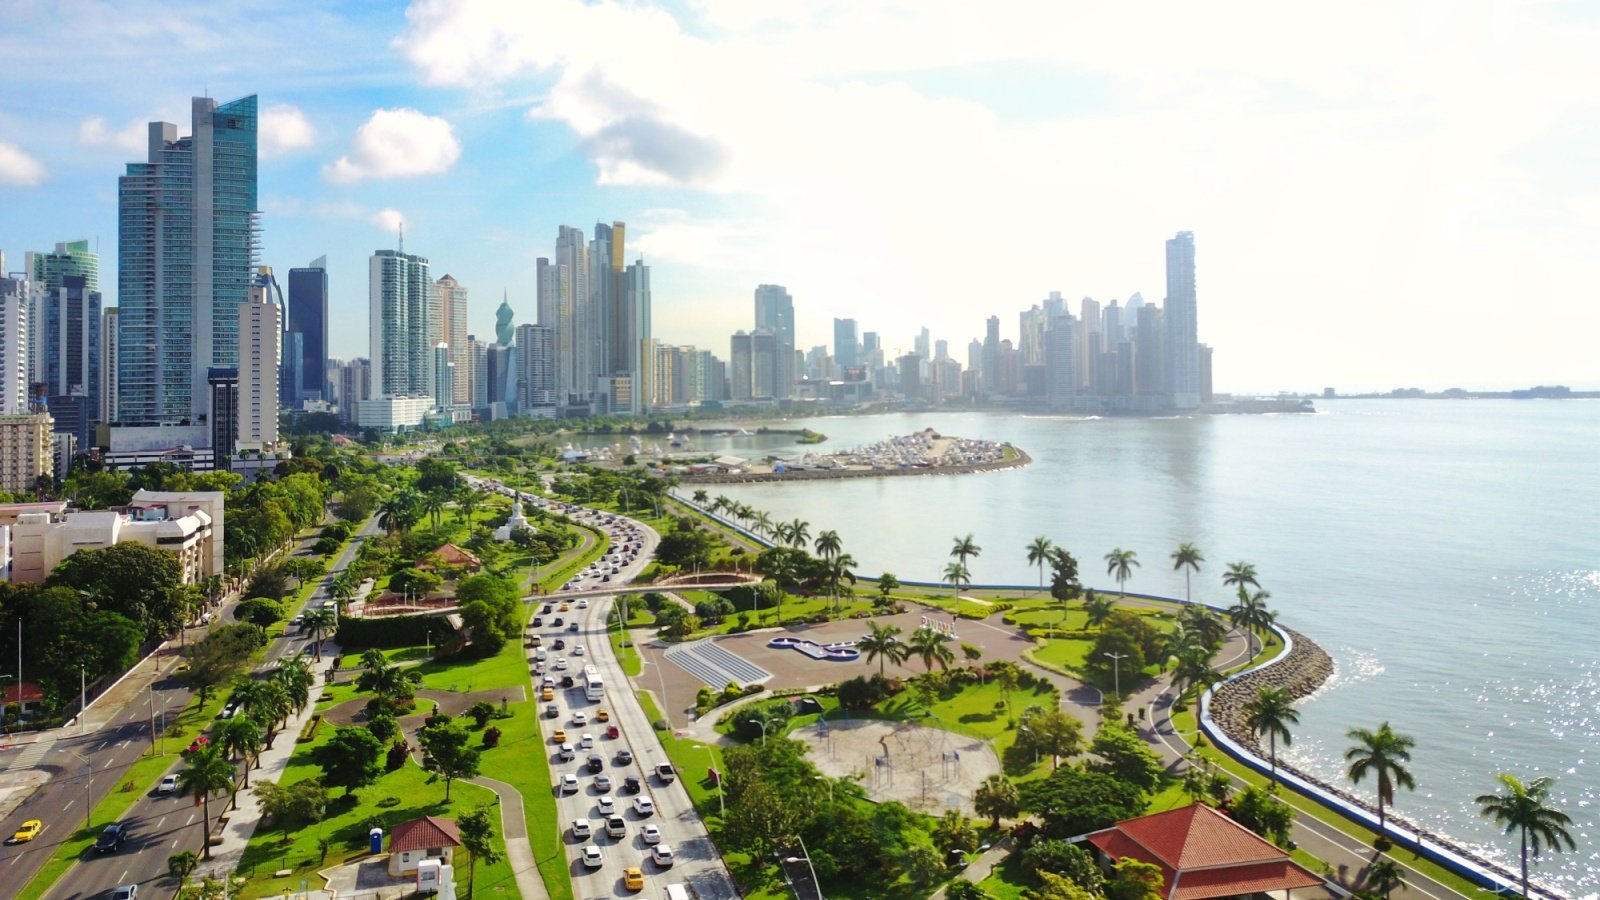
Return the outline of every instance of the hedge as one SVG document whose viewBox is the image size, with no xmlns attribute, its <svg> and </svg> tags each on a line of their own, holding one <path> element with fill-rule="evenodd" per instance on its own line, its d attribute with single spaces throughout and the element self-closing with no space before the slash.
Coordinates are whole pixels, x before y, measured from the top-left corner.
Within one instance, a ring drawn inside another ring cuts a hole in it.
<svg viewBox="0 0 1600 900">
<path fill-rule="evenodd" d="M 370 647 L 387 648 L 414 646 L 428 640 L 430 630 L 443 626 L 448 628 L 443 618 L 435 616 L 406 615 L 377 618 L 342 617 L 334 641 L 343 650 L 362 649 Z M 433 639 L 436 644 L 445 643 L 435 630 Z"/>
</svg>

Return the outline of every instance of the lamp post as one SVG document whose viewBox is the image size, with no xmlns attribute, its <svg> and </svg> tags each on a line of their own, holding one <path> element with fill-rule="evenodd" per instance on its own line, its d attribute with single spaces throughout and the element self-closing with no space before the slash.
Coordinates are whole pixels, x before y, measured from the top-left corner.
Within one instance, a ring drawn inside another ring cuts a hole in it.
<svg viewBox="0 0 1600 900">
<path fill-rule="evenodd" d="M 1114 660 L 1114 691 L 1119 701 L 1122 699 L 1120 692 L 1120 661 L 1129 657 L 1129 654 L 1122 654 L 1108 651 L 1101 654 L 1101 655 Z"/>
<path fill-rule="evenodd" d="M 799 857 L 789 856 L 784 861 L 788 863 L 805 862 L 812 878 L 812 887 L 818 900 L 823 900 L 823 896 L 820 890 L 820 883 L 818 879 L 808 851 L 804 845 L 803 838 L 797 834 L 796 839 L 804 856 Z M 796 897 L 800 896 L 798 890 L 796 890 Z"/>
<path fill-rule="evenodd" d="M 62 751 L 70 754 L 77 758 L 85 767 L 85 830 L 91 829 L 91 814 L 92 810 L 91 795 L 91 789 L 93 773 L 93 767 L 85 757 L 76 751 L 65 747 L 60 747 Z"/>
<path fill-rule="evenodd" d="M 753 719 L 760 727 L 762 734 L 762 745 L 764 746 L 767 736 L 767 730 L 770 724 L 763 718 Z"/>
<path fill-rule="evenodd" d="M 814 780 L 822 781 L 826 783 L 828 787 L 829 799 L 830 806 L 833 802 L 834 798 L 834 781 L 821 774 L 814 776 Z"/>
<path fill-rule="evenodd" d="M 715 779 L 718 787 L 719 813 L 725 819 L 725 802 L 723 788 L 723 777 L 721 772 L 716 767 L 716 762 L 714 754 L 710 746 L 694 745 L 696 749 L 706 749 L 711 765 L 712 771 L 716 773 Z"/>
</svg>

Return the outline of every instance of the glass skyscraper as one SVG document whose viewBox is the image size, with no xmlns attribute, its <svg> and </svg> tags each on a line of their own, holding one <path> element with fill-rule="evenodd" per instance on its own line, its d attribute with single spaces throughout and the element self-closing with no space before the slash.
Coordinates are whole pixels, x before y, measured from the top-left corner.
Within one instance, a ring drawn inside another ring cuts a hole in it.
<svg viewBox="0 0 1600 900">
<path fill-rule="evenodd" d="M 291 268 L 288 275 L 288 332 L 299 335 L 298 348 L 300 355 L 295 365 L 300 377 L 297 397 L 285 397 L 286 401 L 327 399 L 329 375 L 327 361 L 328 310 L 329 286 L 325 257 L 319 257 L 306 268 Z"/>
<path fill-rule="evenodd" d="M 192 135 L 180 139 L 173 123 L 149 123 L 147 162 L 129 164 L 119 183 L 118 419 L 123 425 L 199 424 L 211 414 L 209 368 L 239 366 L 238 307 L 247 301 L 259 246 L 257 187 L 257 98 L 253 95 L 224 104 L 207 97 L 192 99 Z"/>
<path fill-rule="evenodd" d="M 1166 373 L 1167 385 L 1173 408 L 1181 410 L 1198 408 L 1200 395 L 1199 346 L 1197 331 L 1197 311 L 1194 238 L 1192 232 L 1184 231 L 1166 242 L 1166 272 L 1167 292 L 1164 304 Z"/>
</svg>

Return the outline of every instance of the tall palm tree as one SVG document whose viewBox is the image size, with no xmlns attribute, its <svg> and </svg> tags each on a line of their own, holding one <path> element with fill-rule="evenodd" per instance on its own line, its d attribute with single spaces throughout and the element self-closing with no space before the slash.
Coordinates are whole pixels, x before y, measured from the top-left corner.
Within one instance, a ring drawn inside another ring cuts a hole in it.
<svg viewBox="0 0 1600 900">
<path fill-rule="evenodd" d="M 960 595 L 962 590 L 970 584 L 970 573 L 965 565 L 958 561 L 952 561 L 945 566 L 943 580 L 951 585 L 956 604 L 956 614 L 960 614 Z"/>
<path fill-rule="evenodd" d="M 1039 573 L 1039 582 L 1040 590 L 1043 591 L 1043 569 L 1050 560 L 1050 552 L 1054 547 L 1053 543 L 1045 536 L 1040 535 L 1033 538 L 1026 548 L 1028 564 L 1037 566 Z"/>
<path fill-rule="evenodd" d="M 234 768 L 224 755 L 221 749 L 213 745 L 205 745 L 188 754 L 187 766 L 177 774 L 177 782 L 180 793 L 198 795 L 203 802 L 203 855 L 208 861 L 211 857 L 209 834 L 209 797 L 214 793 L 229 790 L 234 784 Z"/>
<path fill-rule="evenodd" d="M 1115 610 L 1115 602 L 1106 597 L 1089 590 L 1084 599 L 1084 610 L 1087 616 L 1087 624 L 1100 629 Z"/>
<path fill-rule="evenodd" d="M 468 524 L 469 530 L 474 513 L 480 508 L 489 495 L 481 489 L 468 489 L 461 492 L 457 499 L 457 506 L 462 518 Z"/>
<path fill-rule="evenodd" d="M 796 549 L 803 549 L 810 538 L 809 523 L 797 518 L 789 522 L 789 543 Z"/>
<path fill-rule="evenodd" d="M 1376 731 L 1352 727 L 1346 736 L 1358 743 L 1345 751 L 1345 758 L 1350 764 L 1348 775 L 1353 783 L 1360 783 L 1369 772 L 1376 776 L 1380 830 L 1380 837 L 1384 831 L 1386 819 L 1385 814 L 1386 804 L 1392 804 L 1396 785 L 1415 790 L 1414 778 L 1404 765 L 1411 760 L 1410 752 L 1415 742 L 1411 737 L 1394 732 L 1387 721 Z"/>
<path fill-rule="evenodd" d="M 346 568 L 334 577 L 329 584 L 329 594 L 341 608 L 344 608 L 355 595 L 360 583 L 354 572 Z"/>
<path fill-rule="evenodd" d="M 308 614 L 304 621 L 306 625 L 312 629 L 315 643 L 315 656 L 320 660 L 323 639 L 338 625 L 338 614 L 332 607 L 323 606 Z"/>
<path fill-rule="evenodd" d="M 953 639 L 948 633 L 927 627 L 921 627 L 912 632 L 908 644 L 910 655 L 919 658 L 930 673 L 934 662 L 938 663 L 942 669 L 947 669 L 950 663 L 954 661 L 954 653 L 948 646 Z"/>
<path fill-rule="evenodd" d="M 407 488 L 395 493 L 380 506 L 378 512 L 378 523 L 391 536 L 402 531 L 407 531 L 420 520 L 422 497 L 416 490 Z"/>
<path fill-rule="evenodd" d="M 244 773 L 244 786 L 248 788 L 248 779 L 252 761 L 262 747 L 262 738 L 260 728 L 254 720 L 237 715 L 222 722 L 214 735 L 216 744 L 230 758 L 243 760 L 245 764 Z"/>
<path fill-rule="evenodd" d="M 247 676 L 240 676 L 235 682 L 230 694 L 231 702 L 236 706 L 237 714 L 255 718 L 260 721 L 266 721 L 266 716 L 262 714 L 268 704 L 269 687 L 265 681 L 259 681 Z"/>
<path fill-rule="evenodd" d="M 303 658 L 295 658 L 285 662 L 272 673 L 271 681 L 282 688 L 289 703 L 292 713 L 300 713 L 309 701 L 310 686 L 313 682 L 313 676 Z"/>
<path fill-rule="evenodd" d="M 1525 784 L 1509 773 L 1496 776 L 1503 788 L 1502 792 L 1481 795 L 1476 798 L 1483 816 L 1491 818 L 1508 833 L 1520 831 L 1521 880 L 1522 894 L 1527 898 L 1529 889 L 1528 861 L 1530 850 L 1536 859 L 1546 844 L 1555 852 L 1576 850 L 1575 844 L 1567 827 L 1571 825 L 1571 818 L 1549 805 L 1549 793 L 1554 779 L 1548 776 L 1537 778 Z"/>
<path fill-rule="evenodd" d="M 710 505 L 706 507 L 708 511 L 714 514 L 720 514 L 728 509 L 730 501 L 725 495 L 719 495 L 710 501 Z"/>
<path fill-rule="evenodd" d="M 1262 687 L 1257 690 L 1257 695 L 1246 703 L 1244 724 L 1258 738 L 1264 735 L 1268 738 L 1271 769 L 1271 786 L 1276 787 L 1276 743 L 1280 738 L 1287 747 L 1292 743 L 1288 725 L 1298 724 L 1298 712 L 1293 706 L 1293 701 L 1285 690 L 1275 687 Z"/>
<path fill-rule="evenodd" d="M 692 495 L 693 500 L 696 505 L 704 506 L 708 500 L 709 496 L 708 492 L 704 489 L 696 489 Z"/>
<path fill-rule="evenodd" d="M 869 621 L 869 632 L 856 643 L 868 664 L 876 659 L 880 665 L 880 676 L 884 673 L 886 660 L 899 664 L 907 659 L 911 651 L 907 644 L 899 640 L 900 628 L 893 625 L 881 625 L 874 621 Z"/>
<path fill-rule="evenodd" d="M 840 602 L 839 588 L 841 580 L 848 580 L 853 586 L 857 580 L 852 568 L 857 565 L 857 561 L 849 554 L 842 553 L 827 561 L 826 568 L 827 579 L 834 602 L 835 612 L 839 612 Z"/>
<path fill-rule="evenodd" d="M 1382 894 L 1385 899 L 1389 897 L 1393 889 L 1405 886 L 1402 867 L 1394 860 L 1386 857 L 1373 862 L 1367 869 L 1364 881 L 1366 887 Z"/>
<path fill-rule="evenodd" d="M 1235 627 L 1244 630 L 1250 643 L 1250 651 L 1253 657 L 1255 650 L 1254 640 L 1258 632 L 1264 634 L 1275 618 L 1275 614 L 1266 607 L 1265 602 L 1271 594 L 1264 590 L 1248 592 L 1242 584 L 1238 589 L 1238 602 L 1227 610 L 1228 619 Z"/>
<path fill-rule="evenodd" d="M 964 567 L 967 563 L 968 559 L 979 556 L 982 548 L 976 545 L 973 534 L 969 533 L 963 537 L 955 538 L 949 555 L 956 558 Z"/>
<path fill-rule="evenodd" d="M 1104 558 L 1107 563 L 1107 574 L 1114 578 L 1119 584 L 1119 592 L 1125 599 L 1125 582 L 1131 578 L 1133 568 L 1141 566 L 1137 560 L 1135 551 L 1117 548 L 1106 554 Z"/>
<path fill-rule="evenodd" d="M 1179 653 L 1173 671 L 1173 685 L 1178 689 L 1180 700 L 1194 687 L 1208 687 L 1222 680 L 1223 676 L 1211 665 L 1209 648 L 1190 646 Z"/>
<path fill-rule="evenodd" d="M 1205 646 L 1213 646 L 1222 640 L 1227 630 L 1218 616 L 1205 606 L 1189 606 L 1182 610 L 1178 617 L 1179 628 L 1197 634 Z"/>
<path fill-rule="evenodd" d="M 1192 543 L 1184 542 L 1171 554 L 1174 564 L 1174 570 L 1183 569 L 1185 574 L 1186 594 L 1186 604 L 1192 603 L 1190 588 L 1190 572 L 1197 573 L 1204 558 L 1200 550 Z"/>
<path fill-rule="evenodd" d="M 829 529 L 821 532 L 816 538 L 814 545 L 817 554 L 825 560 L 829 560 L 842 551 L 842 540 L 836 531 Z"/>
<path fill-rule="evenodd" d="M 1224 586 L 1242 586 L 1259 587 L 1255 566 L 1249 562 L 1237 561 L 1228 564 L 1222 579 Z"/>
</svg>

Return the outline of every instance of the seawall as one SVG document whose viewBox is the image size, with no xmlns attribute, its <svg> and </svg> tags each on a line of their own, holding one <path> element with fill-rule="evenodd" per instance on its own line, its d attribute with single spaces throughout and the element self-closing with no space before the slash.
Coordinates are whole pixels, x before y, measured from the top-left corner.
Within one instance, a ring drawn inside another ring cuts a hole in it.
<svg viewBox="0 0 1600 900">
<path fill-rule="evenodd" d="M 1252 670 L 1219 686 L 1213 695 L 1210 710 L 1215 723 L 1235 741 L 1258 755 L 1265 755 L 1265 750 L 1245 723 L 1246 706 L 1262 687 L 1283 689 L 1293 701 L 1315 692 L 1333 674 L 1334 666 L 1330 656 L 1311 640 L 1298 632 L 1284 628 L 1292 638 L 1291 650 L 1275 664 Z"/>
<path fill-rule="evenodd" d="M 874 469 L 809 469 L 794 471 L 763 473 L 726 473 L 678 476 L 681 484 L 743 484 L 862 478 L 967 474 L 1018 468 L 1031 464 L 1031 458 L 1024 450 L 1009 444 L 1014 454 L 1013 458 L 987 463 L 960 465 Z"/>
</svg>

